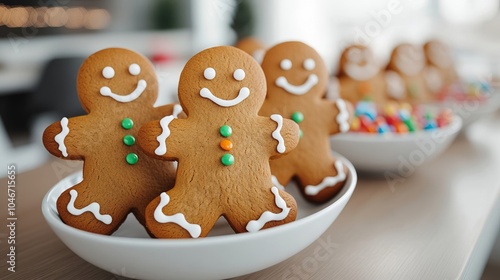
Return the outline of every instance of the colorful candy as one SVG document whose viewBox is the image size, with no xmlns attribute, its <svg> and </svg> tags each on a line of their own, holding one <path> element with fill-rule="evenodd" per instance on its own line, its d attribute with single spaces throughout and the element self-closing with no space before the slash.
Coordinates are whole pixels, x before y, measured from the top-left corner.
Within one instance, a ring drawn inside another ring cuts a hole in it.
<svg viewBox="0 0 500 280">
<path fill-rule="evenodd" d="M 400 133 L 400 134 L 425 130 L 430 130 L 446 126 L 451 122 L 453 116 L 450 110 L 446 109 L 436 112 L 427 110 L 419 106 L 413 106 L 407 103 L 400 103 L 392 102 L 387 104 L 382 108 L 377 108 L 376 104 L 370 101 L 361 101 L 356 104 L 355 111 L 355 116 L 351 123 L 351 131 L 369 133 L 376 133 L 380 134 L 391 133 Z"/>
<path fill-rule="evenodd" d="M 481 102 L 487 100 L 491 94 L 492 89 L 490 83 L 486 81 L 475 81 L 473 82 L 457 82 L 449 85 L 443 88 L 437 95 L 437 100 L 442 101 L 453 101 L 458 102 L 475 101 L 479 101 Z"/>
</svg>

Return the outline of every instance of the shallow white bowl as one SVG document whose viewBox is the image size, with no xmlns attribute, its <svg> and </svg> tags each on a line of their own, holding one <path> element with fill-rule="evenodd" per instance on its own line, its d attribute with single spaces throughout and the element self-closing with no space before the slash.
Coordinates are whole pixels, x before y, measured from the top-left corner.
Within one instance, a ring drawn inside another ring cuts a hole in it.
<svg viewBox="0 0 500 280">
<path fill-rule="evenodd" d="M 344 158 L 340 158 L 348 168 L 348 179 L 346 185 L 336 197 L 322 205 L 313 205 L 302 199 L 293 185 L 286 189 L 296 197 L 299 209 L 297 220 L 291 223 L 253 233 L 234 234 L 231 229 L 223 219 L 219 220 L 209 237 L 198 239 L 162 240 L 149 238 L 145 231 L 131 215 L 113 236 L 98 235 L 73 228 L 60 221 L 56 208 L 56 200 L 63 191 L 81 181 L 81 173 L 74 174 L 60 181 L 45 196 L 42 203 L 42 212 L 49 225 L 59 238 L 77 255 L 98 267 L 118 275 L 142 279 L 222 279 L 234 277 L 258 271 L 278 263 L 292 256 L 305 248 L 313 242 L 328 228 L 341 212 L 353 193 L 357 180 L 356 172 L 351 163 Z"/>
<path fill-rule="evenodd" d="M 478 120 L 489 115 L 490 115 L 500 108 L 500 91 L 493 91 L 489 97 L 485 100 L 481 101 L 469 100 L 471 101 L 445 101 L 438 103 L 428 104 L 425 106 L 431 107 L 438 108 L 436 109 L 450 108 L 454 114 L 458 115 L 462 119 L 463 123 L 463 127 L 467 127 L 474 123 Z"/>
<path fill-rule="evenodd" d="M 419 131 L 414 133 L 402 134 L 389 133 L 383 134 L 376 134 L 349 132 L 344 134 L 339 134 L 331 137 L 331 146 L 334 151 L 341 154 L 351 161 L 357 170 L 372 172 L 396 171 L 407 172 L 412 170 L 434 158 L 443 152 L 452 142 L 458 134 L 462 126 L 462 121 L 460 117 L 454 116 L 452 121 L 448 126 L 428 131 Z"/>
</svg>

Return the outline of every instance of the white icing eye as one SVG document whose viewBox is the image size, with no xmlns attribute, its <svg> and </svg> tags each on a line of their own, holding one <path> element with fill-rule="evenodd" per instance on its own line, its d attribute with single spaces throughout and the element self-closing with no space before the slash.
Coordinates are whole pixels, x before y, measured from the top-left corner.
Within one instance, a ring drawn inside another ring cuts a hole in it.
<svg viewBox="0 0 500 280">
<path fill-rule="evenodd" d="M 128 68 L 130 74 L 135 76 L 139 75 L 139 74 L 141 70 L 140 66 L 139 65 L 134 63 L 129 66 L 129 70 Z"/>
<path fill-rule="evenodd" d="M 245 78 L 245 74 L 244 70 L 240 69 L 238 69 L 234 71 L 233 76 L 235 80 L 241 81 Z"/>
<path fill-rule="evenodd" d="M 303 64 L 304 69 L 308 70 L 309 71 L 313 70 L 315 67 L 315 61 L 313 59 L 309 58 L 305 60 Z"/>
<path fill-rule="evenodd" d="M 216 72 L 214 68 L 209 67 L 204 70 L 204 75 L 205 79 L 210 80 L 214 79 L 216 75 Z"/>
<path fill-rule="evenodd" d="M 283 59 L 280 63 L 280 68 L 283 70 L 287 70 L 291 69 L 292 65 L 292 62 L 288 59 Z"/>
<path fill-rule="evenodd" d="M 102 73 L 102 74 L 104 78 L 109 79 L 113 78 L 115 74 L 115 72 L 113 68 L 109 66 L 107 66 L 103 68 Z"/>
</svg>

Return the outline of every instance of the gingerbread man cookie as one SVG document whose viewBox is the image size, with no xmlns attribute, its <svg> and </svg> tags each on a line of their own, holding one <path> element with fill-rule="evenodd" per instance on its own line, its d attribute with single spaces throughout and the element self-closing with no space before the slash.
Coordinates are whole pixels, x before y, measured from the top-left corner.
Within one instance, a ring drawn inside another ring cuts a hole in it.
<svg viewBox="0 0 500 280">
<path fill-rule="evenodd" d="M 154 68 L 146 58 L 130 50 L 115 48 L 100 50 L 86 59 L 80 69 L 77 81 L 77 89 L 81 103 L 88 114 L 72 118 L 64 118 L 60 121 L 49 126 L 44 132 L 43 142 L 47 150 L 54 155 L 63 159 L 84 160 L 83 181 L 63 192 L 57 200 L 58 213 L 65 223 L 79 229 L 102 234 L 112 234 L 120 225 L 131 211 L 144 226 L 144 212 L 148 203 L 162 192 L 173 187 L 175 172 L 172 163 L 158 161 L 145 155 L 136 144 L 136 137 L 141 125 L 169 114 L 177 115 L 182 111 L 180 105 L 169 105 L 156 108 L 152 107 L 157 97 L 158 87 Z"/>
<path fill-rule="evenodd" d="M 273 185 L 269 163 L 270 157 L 279 157 L 294 149 L 299 140 L 299 129 L 297 125 L 277 114 L 266 117 L 259 116 L 258 112 L 265 98 L 266 90 L 265 77 L 259 65 L 251 56 L 236 48 L 228 46 L 206 49 L 190 59 L 181 73 L 178 90 L 179 100 L 187 115 L 187 119 L 176 119 L 170 116 L 144 125 L 139 132 L 138 143 L 147 154 L 160 159 L 178 161 L 176 183 L 172 190 L 163 193 L 149 204 L 146 211 L 146 221 L 149 231 L 155 236 L 161 238 L 196 238 L 206 236 L 220 216 L 224 216 L 235 232 L 253 232 L 293 221 L 296 217 L 296 202 L 292 196 Z"/>
<path fill-rule="evenodd" d="M 339 68 L 338 76 L 340 96 L 344 99 L 349 101 L 354 104 L 363 100 L 370 100 L 380 104 L 385 103 L 390 96 L 387 92 L 386 82 L 384 74 L 381 67 L 376 62 L 373 53 L 369 48 L 361 45 L 354 45 L 346 48 L 341 55 L 338 70 Z"/>
<path fill-rule="evenodd" d="M 277 112 L 286 118 L 290 118 L 300 125 L 301 133 L 301 138 L 296 149 L 287 156 L 270 162 L 271 168 L 276 181 L 281 185 L 285 186 L 293 177 L 297 178 L 302 194 L 311 202 L 323 202 L 333 197 L 342 187 L 346 180 L 346 169 L 341 161 L 332 156 L 330 146 L 330 135 L 349 130 L 349 121 L 352 110 L 350 103 L 340 99 L 333 101 L 324 98 L 328 81 L 328 71 L 320 55 L 312 48 L 302 42 L 286 42 L 276 45 L 267 51 L 262 64 L 263 69 L 266 76 L 268 90 L 265 102 L 260 112 L 261 116 L 268 116 Z"/>
<path fill-rule="evenodd" d="M 388 63 L 387 69 L 389 77 L 387 81 L 388 83 L 388 87 L 394 89 L 401 88 L 398 77 L 404 81 L 404 93 L 393 95 L 394 98 L 401 101 L 416 102 L 426 102 L 431 101 L 434 97 L 432 91 L 432 89 L 436 87 L 435 82 L 428 79 L 431 70 L 426 67 L 426 60 L 422 48 L 415 45 L 405 43 L 397 46 L 392 52 L 389 64 Z"/>
<path fill-rule="evenodd" d="M 433 86 L 433 91 L 438 92 L 445 86 L 450 85 L 458 81 L 458 76 L 455 70 L 451 56 L 450 48 L 443 43 L 439 41 L 435 40 L 431 40 L 423 45 L 424 51 L 426 57 L 429 70 L 429 73 L 427 78 Z"/>
<path fill-rule="evenodd" d="M 260 63 L 261 63 L 262 60 L 265 53 L 265 48 L 264 44 L 257 39 L 253 37 L 245 37 L 237 42 L 234 46 L 244 51 L 249 54 Z"/>
</svg>

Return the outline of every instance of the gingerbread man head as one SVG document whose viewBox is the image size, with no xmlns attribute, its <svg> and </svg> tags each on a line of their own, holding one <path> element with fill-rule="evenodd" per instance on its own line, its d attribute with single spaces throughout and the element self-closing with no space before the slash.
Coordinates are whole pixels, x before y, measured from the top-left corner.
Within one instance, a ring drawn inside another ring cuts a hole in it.
<svg viewBox="0 0 500 280">
<path fill-rule="evenodd" d="M 287 42 L 277 45 L 268 50 L 262 63 L 262 68 L 265 69 L 268 91 L 267 99 L 278 99 L 287 98 L 306 99 L 314 98 L 321 99 L 325 94 L 328 81 L 328 72 L 325 63 L 317 52 L 307 45 L 301 42 Z"/>
<path fill-rule="evenodd" d="M 243 111 L 255 114 L 256 116 L 265 98 L 266 86 L 264 80 L 264 76 L 258 64 L 245 53 L 234 48 L 229 48 L 231 56 L 235 57 L 230 64 L 222 58 L 215 60 L 212 57 L 220 55 L 220 49 L 212 48 L 204 51 L 204 55 L 198 55 L 189 60 L 181 74 L 178 88 L 179 100 L 187 115 L 191 117 L 204 119 L 209 118 L 218 118 L 214 115 L 223 114 L 232 114 L 237 115 Z M 247 75 L 247 73 L 252 73 L 252 75 Z"/>
<path fill-rule="evenodd" d="M 345 49 L 341 55 L 339 63 L 339 72 L 338 77 L 346 76 L 357 81 L 364 81 L 369 80 L 376 76 L 380 72 L 381 68 L 376 62 L 373 54 L 371 50 L 365 46 L 359 45 L 353 45 Z"/>
<path fill-rule="evenodd" d="M 452 61 L 451 57 L 450 50 L 445 44 L 436 40 L 432 40 L 424 44 L 424 50 L 425 54 L 428 64 L 435 66 L 441 69 L 447 69 L 452 67 Z"/>
<path fill-rule="evenodd" d="M 401 73 L 406 76 L 416 76 L 421 74 L 424 69 L 426 62 L 424 54 L 422 49 L 415 45 L 405 43 L 399 45 L 393 50 L 388 68 L 397 72 Z"/>
<path fill-rule="evenodd" d="M 123 104 L 140 107 L 144 106 L 151 107 L 157 99 L 158 87 L 155 71 L 151 63 L 143 56 L 135 52 L 126 49 L 116 48 L 109 48 L 97 52 L 88 57 L 81 66 L 77 80 L 77 87 L 81 104 L 87 112 L 95 110 L 105 110 L 117 102 Z"/>
<path fill-rule="evenodd" d="M 382 104 L 386 102 L 388 98 L 388 90 L 386 85 L 386 81 L 381 68 L 376 62 L 373 53 L 368 47 L 360 45 L 353 45 L 346 48 L 342 53 L 339 62 L 339 70 L 337 75 L 339 80 L 339 91 L 341 97 L 353 103 L 356 103 L 362 100 L 371 100 L 377 103 Z"/>
</svg>

